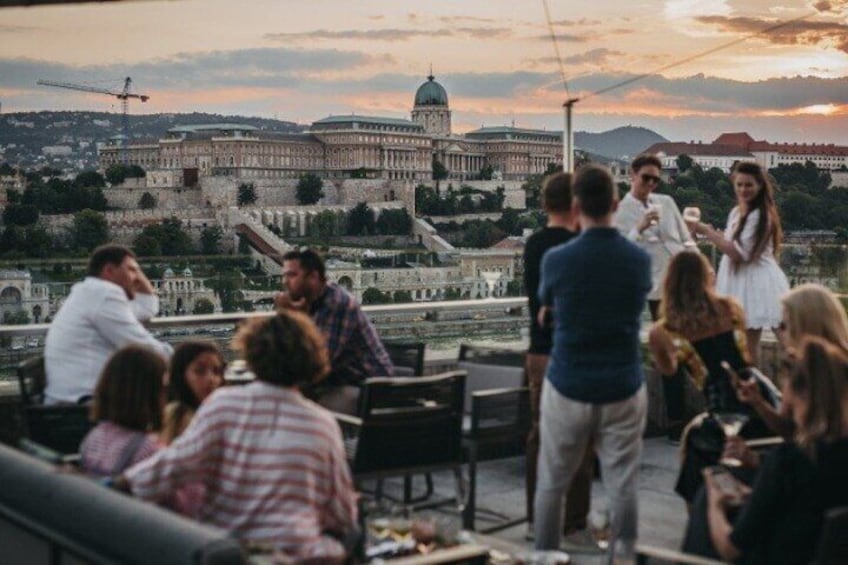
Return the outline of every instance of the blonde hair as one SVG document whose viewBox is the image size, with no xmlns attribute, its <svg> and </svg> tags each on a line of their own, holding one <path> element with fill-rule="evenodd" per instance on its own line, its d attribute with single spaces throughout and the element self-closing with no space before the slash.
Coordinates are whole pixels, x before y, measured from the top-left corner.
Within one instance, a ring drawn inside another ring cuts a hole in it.
<svg viewBox="0 0 848 565">
<path fill-rule="evenodd" d="M 669 329 L 687 335 L 696 333 L 712 320 L 720 316 L 720 309 L 723 299 L 717 295 L 711 283 L 712 269 L 707 259 L 697 251 L 683 251 L 674 256 L 668 267 L 664 283 L 662 300 L 660 306 L 660 315 L 665 321 Z"/>
<path fill-rule="evenodd" d="M 797 286 L 783 297 L 782 302 L 787 319 L 787 330 L 788 346 L 793 347 L 798 347 L 804 337 L 809 336 L 819 337 L 838 347 L 848 355 L 848 317 L 843 306 L 835 295 L 824 286 L 812 283 Z"/>
<path fill-rule="evenodd" d="M 848 385 L 848 354 L 835 345 L 819 337 L 805 337 L 800 344 L 799 349 L 800 356 L 788 383 L 793 393 L 803 396 L 808 406 L 805 421 L 797 428 L 795 438 L 798 444 L 814 457 L 816 441 L 832 441 L 842 437 L 844 428 L 843 403 Z"/>
</svg>

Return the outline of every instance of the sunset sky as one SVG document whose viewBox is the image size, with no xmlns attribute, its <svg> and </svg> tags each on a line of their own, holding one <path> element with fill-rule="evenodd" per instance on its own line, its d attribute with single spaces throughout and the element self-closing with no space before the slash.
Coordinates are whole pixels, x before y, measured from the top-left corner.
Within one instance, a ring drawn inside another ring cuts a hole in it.
<svg viewBox="0 0 848 565">
<path fill-rule="evenodd" d="M 0 97 L 3 113 L 34 110 L 117 110 L 120 104 L 107 97 L 36 86 L 38 78 L 119 88 L 124 76 L 132 76 L 137 91 L 152 96 L 147 104 L 131 103 L 131 113 L 196 111 L 272 117 L 306 124 L 331 114 L 353 113 L 408 118 L 415 90 L 432 70 L 448 92 L 455 131 L 513 123 L 517 126 L 562 129 L 561 105 L 566 97 L 541 0 L 432 0 L 425 2 L 392 1 L 285 0 L 148 0 L 129 2 L 0 9 Z M 672 140 L 711 140 L 724 131 L 747 131 L 758 139 L 848 144 L 848 0 L 814 2 L 746 0 L 607 0 L 594 3 L 548 0 L 571 97 L 584 98 L 575 107 L 575 129 L 598 132 L 622 125 L 645 126 Z M 600 96 L 590 93 L 803 15 L 808 18 Z"/>
</svg>

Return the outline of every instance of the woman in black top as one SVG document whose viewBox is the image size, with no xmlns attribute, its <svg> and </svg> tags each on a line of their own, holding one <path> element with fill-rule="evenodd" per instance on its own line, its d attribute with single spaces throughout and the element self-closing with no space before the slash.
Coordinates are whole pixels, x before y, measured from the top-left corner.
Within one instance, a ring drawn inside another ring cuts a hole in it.
<svg viewBox="0 0 848 565">
<path fill-rule="evenodd" d="M 706 471 L 707 515 L 710 547 L 701 554 L 717 555 L 726 560 L 758 564 L 807 564 L 813 559 L 825 511 L 838 506 L 848 505 L 848 482 L 844 479 L 848 471 L 848 356 L 837 347 L 819 338 L 807 338 L 799 345 L 800 359 L 783 387 L 784 400 L 797 430 L 793 440 L 773 450 L 763 461 L 759 475 L 747 500 L 732 520 L 728 518 L 732 497 L 712 473 Z M 687 538 L 688 550 L 697 540 L 691 526 Z"/>
</svg>

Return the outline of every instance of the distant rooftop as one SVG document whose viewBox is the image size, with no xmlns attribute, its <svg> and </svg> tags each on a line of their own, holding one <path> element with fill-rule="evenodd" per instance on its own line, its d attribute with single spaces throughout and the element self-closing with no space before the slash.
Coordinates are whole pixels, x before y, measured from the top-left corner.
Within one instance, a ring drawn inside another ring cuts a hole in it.
<svg viewBox="0 0 848 565">
<path fill-rule="evenodd" d="M 226 123 L 219 123 L 217 124 L 182 125 L 167 129 L 168 133 L 195 133 L 209 131 L 256 131 L 259 129 L 254 126 L 244 124 Z"/>
<path fill-rule="evenodd" d="M 365 116 L 352 114 L 348 115 L 330 116 L 313 122 L 312 127 L 316 126 L 349 124 L 358 124 L 379 125 L 405 127 L 423 131 L 423 126 L 414 122 L 405 119 L 389 118 L 373 116 Z"/>
<path fill-rule="evenodd" d="M 666 142 L 668 143 L 655 143 L 643 152 L 650 154 L 678 155 L 685 154 L 691 156 L 714 156 L 737 157 L 751 159 L 754 157 L 748 150 L 735 145 L 731 145 L 704 143 Z"/>
<path fill-rule="evenodd" d="M 562 139 L 562 132 L 554 130 L 544 130 L 512 127 L 508 126 L 494 126 L 492 127 L 483 127 L 466 133 L 466 137 L 490 138 L 499 137 L 509 138 L 512 137 L 517 138 L 533 136 L 539 136 Z"/>
</svg>

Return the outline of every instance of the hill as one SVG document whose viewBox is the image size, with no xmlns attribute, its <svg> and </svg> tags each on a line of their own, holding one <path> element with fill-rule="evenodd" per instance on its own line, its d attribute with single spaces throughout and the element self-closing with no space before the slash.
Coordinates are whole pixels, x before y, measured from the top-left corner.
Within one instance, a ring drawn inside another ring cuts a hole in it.
<svg viewBox="0 0 848 565">
<path fill-rule="evenodd" d="M 84 169 L 97 166 L 96 143 L 106 143 L 112 137 L 121 133 L 121 115 L 116 113 L 77 111 L 42 111 L 4 114 L 0 119 L 0 160 L 29 167 L 48 165 L 60 168 Z M 166 130 L 177 125 L 189 125 L 215 123 L 238 123 L 251 125 L 265 131 L 280 132 L 302 131 L 304 127 L 292 122 L 261 118 L 202 113 L 178 114 L 129 115 L 129 134 L 133 141 L 154 140 L 161 138 Z M 70 149 L 60 149 L 57 155 L 46 156 L 41 148 L 51 146 L 64 146 Z"/>
<path fill-rule="evenodd" d="M 631 159 L 645 149 L 656 143 L 669 141 L 662 136 L 647 128 L 631 126 L 625 126 L 599 133 L 575 132 L 575 145 L 579 148 L 589 152 L 599 154 L 614 159 L 620 159 L 624 158 Z"/>
</svg>

